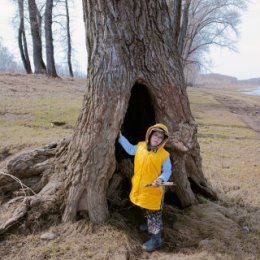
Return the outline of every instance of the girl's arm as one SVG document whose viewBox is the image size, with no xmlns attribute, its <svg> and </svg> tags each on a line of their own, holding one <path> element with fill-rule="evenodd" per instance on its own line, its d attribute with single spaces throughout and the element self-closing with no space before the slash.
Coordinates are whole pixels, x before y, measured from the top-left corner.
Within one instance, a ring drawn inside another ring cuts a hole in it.
<svg viewBox="0 0 260 260">
<path fill-rule="evenodd" d="M 167 182 L 169 179 L 171 175 L 172 165 L 171 167 L 171 162 L 169 157 L 167 157 L 167 158 L 164 162 L 162 168 L 162 172 L 160 176 L 157 178 L 160 179 L 164 182 Z"/>
<path fill-rule="evenodd" d="M 118 141 L 124 149 L 129 155 L 134 155 L 136 154 L 137 146 L 138 145 L 133 145 L 130 143 L 129 142 L 124 136 L 120 134 Z"/>
</svg>

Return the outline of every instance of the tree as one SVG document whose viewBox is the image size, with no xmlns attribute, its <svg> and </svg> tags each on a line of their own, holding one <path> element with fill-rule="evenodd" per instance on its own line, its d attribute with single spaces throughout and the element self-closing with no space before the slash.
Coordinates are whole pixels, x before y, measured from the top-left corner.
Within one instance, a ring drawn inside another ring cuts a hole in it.
<svg viewBox="0 0 260 260">
<path fill-rule="evenodd" d="M 70 16 L 69 11 L 68 0 L 65 0 L 66 17 L 66 23 L 67 39 L 67 60 L 69 71 L 70 77 L 74 77 L 72 66 L 71 58 L 72 52 L 71 38 L 70 27 Z"/>
<path fill-rule="evenodd" d="M 28 74 L 31 74 L 32 72 L 30 60 L 28 52 L 27 42 L 24 24 L 24 0 L 18 0 L 18 5 L 19 13 L 20 23 L 18 31 L 18 43 L 21 57 L 25 70 Z"/>
<path fill-rule="evenodd" d="M 132 160 L 124 154 L 117 144 L 117 139 L 120 129 L 127 138 L 133 143 L 143 140 L 147 127 L 156 122 L 161 122 L 167 125 L 172 136 L 167 146 L 173 165 L 173 180 L 178 184 L 170 193 L 175 200 L 170 201 L 184 207 L 197 203 L 197 192 L 215 200 L 218 196 L 210 187 L 202 172 L 200 150 L 196 135 L 197 127 L 191 112 L 184 79 L 180 53 L 182 49 L 177 47 L 186 30 L 184 22 L 186 13 L 179 10 L 177 5 L 172 5 L 173 1 L 157 0 L 110 1 L 104 0 L 97 2 L 93 0 L 84 0 L 83 5 L 87 37 L 88 61 L 88 72 L 86 92 L 81 111 L 72 139 L 17 157 L 8 164 L 9 173 L 19 176 L 43 174 L 45 180 L 37 183 L 37 195 L 28 197 L 24 203 L 19 206 L 11 222 L 6 223 L 0 231 L 3 232 L 20 219 L 27 216 L 27 220 L 44 215 L 45 217 L 62 216 L 63 221 L 70 221 L 76 219 L 78 212 L 83 211 L 87 212 L 91 221 L 99 223 L 107 219 L 113 203 L 113 198 L 108 202 L 109 196 L 119 196 L 118 205 L 123 201 L 123 195 L 129 192 L 131 174 Z"/>
<path fill-rule="evenodd" d="M 28 0 L 28 6 L 30 21 L 31 32 L 33 45 L 33 55 L 35 71 L 36 75 L 38 73 L 46 73 L 46 67 L 42 57 L 42 50 L 41 29 L 41 25 L 42 19 L 39 11 L 36 4 L 35 0 Z"/>
<path fill-rule="evenodd" d="M 52 14 L 53 4 L 53 0 L 46 0 L 45 15 L 45 33 L 46 49 L 47 69 L 48 76 L 49 75 L 53 77 L 58 77 L 55 66 L 54 53 L 53 39 L 52 30 Z"/>
<path fill-rule="evenodd" d="M 214 45 L 223 48 L 235 49 L 235 39 L 238 35 L 238 26 L 240 22 L 241 13 L 247 8 L 247 1 L 243 0 L 217 0 L 219 1 L 211 0 L 194 0 L 190 2 L 188 10 L 189 15 L 187 16 L 188 20 L 187 31 L 185 38 L 183 52 L 181 53 L 183 61 L 183 66 L 189 71 L 194 71 L 194 67 L 199 67 L 203 66 L 206 67 L 206 59 L 203 54 L 208 53 L 209 47 Z M 183 9 L 185 9 L 184 5 Z"/>
</svg>

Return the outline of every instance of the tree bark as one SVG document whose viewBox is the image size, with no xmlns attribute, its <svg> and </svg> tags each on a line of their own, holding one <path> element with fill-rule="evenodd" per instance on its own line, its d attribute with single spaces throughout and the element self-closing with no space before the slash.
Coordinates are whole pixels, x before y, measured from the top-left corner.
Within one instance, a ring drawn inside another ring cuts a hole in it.
<svg viewBox="0 0 260 260">
<path fill-rule="evenodd" d="M 20 21 L 18 33 L 18 44 L 22 61 L 24 66 L 24 68 L 27 74 L 31 74 L 32 72 L 31 65 L 28 53 L 27 43 L 25 31 L 24 26 L 24 0 L 18 0 L 18 5 Z"/>
<path fill-rule="evenodd" d="M 48 183 L 29 205 L 37 205 L 38 212 L 46 213 L 47 209 L 52 212 L 62 212 L 62 221 L 74 221 L 81 210 L 87 212 L 91 221 L 98 223 L 105 221 L 109 215 L 111 197 L 115 193 L 117 203 L 121 194 L 128 194 L 122 200 L 128 199 L 128 195 L 130 191 L 130 182 L 133 172 L 133 163 L 131 158 L 125 154 L 118 144 L 117 140 L 120 129 L 133 145 L 144 139 L 147 128 L 156 122 L 161 122 L 168 126 L 171 136 L 166 148 L 170 152 L 170 156 L 173 166 L 173 173 L 171 179 L 176 183 L 176 187 L 168 193 L 177 199 L 170 202 L 183 208 L 198 202 L 196 197 L 198 193 L 216 200 L 217 196 L 203 176 L 199 145 L 197 139 L 197 126 L 191 112 L 184 79 L 181 58 L 178 52 L 178 46 L 172 43 L 173 20 L 168 1 L 161 1 L 136 0 L 130 1 L 84 0 L 83 5 L 85 21 L 88 56 L 88 73 L 86 90 L 81 111 L 71 141 L 57 148 L 53 166 L 54 172 L 50 176 Z M 122 188 L 122 193 L 117 189 Z"/>
<path fill-rule="evenodd" d="M 28 0 L 28 5 L 30 20 L 30 24 L 32 37 L 33 47 L 33 55 L 35 71 L 36 74 L 45 74 L 46 72 L 46 67 L 42 57 L 42 50 L 41 29 L 41 17 L 39 17 L 39 13 L 35 0 Z"/>
<path fill-rule="evenodd" d="M 46 0 L 45 15 L 45 32 L 46 50 L 47 68 L 47 72 L 49 76 L 56 77 L 58 77 L 55 66 L 54 51 L 53 39 L 52 28 L 52 16 L 53 4 L 53 0 Z"/>
<path fill-rule="evenodd" d="M 68 66 L 70 77 L 74 77 L 72 66 L 71 58 L 72 52 L 71 40 L 70 25 L 70 17 L 68 4 L 68 0 L 65 0 L 66 17 L 66 22 L 67 38 L 67 60 Z"/>
</svg>

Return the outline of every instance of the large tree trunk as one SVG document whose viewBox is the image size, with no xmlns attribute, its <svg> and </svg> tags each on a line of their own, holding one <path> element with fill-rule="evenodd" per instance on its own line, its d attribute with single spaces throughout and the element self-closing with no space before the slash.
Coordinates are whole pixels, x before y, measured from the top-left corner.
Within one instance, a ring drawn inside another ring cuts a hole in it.
<svg viewBox="0 0 260 260">
<path fill-rule="evenodd" d="M 120 128 L 132 144 L 144 139 L 146 128 L 155 122 L 161 122 L 167 125 L 172 136 L 172 140 L 167 147 L 170 152 L 173 165 L 173 179 L 177 184 L 175 192 L 181 206 L 185 207 L 196 203 L 195 191 L 216 199 L 216 195 L 208 186 L 207 182 L 202 173 L 199 147 L 196 136 L 196 124 L 191 114 L 179 53 L 171 32 L 173 18 L 166 1 L 143 1 L 98 1 L 83 1 L 86 21 L 88 60 L 89 65 L 87 83 L 87 90 L 82 109 L 74 135 L 68 151 L 67 189 L 65 211 L 63 216 L 64 220 L 74 219 L 78 210 L 78 201 L 87 210 L 91 220 L 98 222 L 105 220 L 108 215 L 107 199 L 106 195 L 109 183 L 116 169 L 120 168 L 120 160 L 124 160 L 121 155 L 116 158 L 115 144 Z M 179 140 L 185 149 L 178 149 L 174 139 Z"/>
<path fill-rule="evenodd" d="M 55 66 L 54 51 L 53 39 L 52 28 L 52 16 L 53 4 L 53 0 L 46 0 L 45 15 L 45 32 L 46 50 L 47 68 L 47 72 L 49 76 L 56 77 L 58 76 L 56 70 Z"/>
<path fill-rule="evenodd" d="M 121 195 L 130 193 L 130 179 L 133 173 L 133 164 L 131 158 L 125 154 L 118 144 L 117 139 L 120 129 L 132 144 L 144 139 L 147 128 L 156 122 L 162 122 L 168 126 L 171 137 L 166 148 L 170 153 L 173 166 L 172 180 L 176 182 L 177 187 L 169 191 L 168 201 L 181 207 L 186 207 L 197 203 L 196 193 L 202 194 L 213 199 L 217 198 L 204 177 L 202 170 L 199 146 L 196 135 L 197 127 L 191 113 L 183 75 L 183 71 L 177 45 L 178 39 L 174 38 L 175 30 L 182 30 L 173 23 L 174 19 L 172 9 L 179 15 L 175 6 L 168 7 L 169 1 L 158 1 L 136 0 L 130 1 L 84 0 L 84 6 L 88 56 L 88 74 L 86 91 L 81 112 L 72 138 L 70 142 L 60 146 L 56 154 L 54 171 L 47 184 L 36 197 L 30 205 L 39 205 L 48 203 L 49 207 L 62 209 L 64 221 L 75 220 L 78 212 L 83 211 L 87 212 L 91 221 L 100 223 L 108 218 L 110 206 L 116 196 L 120 198 L 118 205 L 123 205 L 122 200 L 128 200 L 128 196 Z M 46 207 L 37 207 L 39 211 L 46 210 Z M 47 168 L 48 176 L 51 168 Z"/>
<path fill-rule="evenodd" d="M 18 0 L 18 4 L 20 23 L 18 33 L 18 44 L 22 61 L 26 72 L 29 74 L 33 73 L 32 72 L 31 65 L 28 53 L 27 43 L 25 31 L 24 26 L 24 0 Z"/>
<path fill-rule="evenodd" d="M 28 0 L 28 5 L 30 20 L 30 24 L 32 37 L 33 47 L 33 55 L 35 71 L 36 74 L 40 73 L 46 73 L 46 67 L 42 57 L 42 50 L 41 29 L 41 18 L 39 15 L 39 13 L 35 0 Z"/>
</svg>

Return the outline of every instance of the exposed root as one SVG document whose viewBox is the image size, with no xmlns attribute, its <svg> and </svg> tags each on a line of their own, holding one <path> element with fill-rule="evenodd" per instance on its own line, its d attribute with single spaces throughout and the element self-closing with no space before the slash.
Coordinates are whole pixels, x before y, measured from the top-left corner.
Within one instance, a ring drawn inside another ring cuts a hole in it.
<svg viewBox="0 0 260 260">
<path fill-rule="evenodd" d="M 38 194 L 33 196 L 27 197 L 19 197 L 15 198 L 1 206 L 0 211 L 0 236 L 8 231 L 13 227 L 17 225 L 26 227 L 26 229 L 31 230 L 35 230 L 35 228 L 39 228 L 46 225 L 50 225 L 59 222 L 61 218 L 60 209 L 60 201 L 56 195 L 50 195 L 48 194 L 44 195 Z M 55 192 L 53 190 L 52 194 Z"/>
<path fill-rule="evenodd" d="M 53 172 L 54 164 L 55 166 L 54 159 L 63 151 L 64 151 L 69 142 L 69 139 L 64 139 L 61 143 L 54 142 L 39 148 L 25 152 L 19 155 L 13 159 L 9 161 L 7 165 L 7 169 L 0 175 L 0 194 L 6 198 L 14 195 L 16 196 L 28 194 L 30 195 L 34 195 L 42 190 L 46 185 L 48 183 Z"/>
<path fill-rule="evenodd" d="M 12 217 L 6 221 L 6 222 L 1 225 L 0 226 L 0 235 L 4 234 L 7 231 L 12 227 L 17 224 L 21 222 L 21 221 L 26 215 L 28 210 L 29 202 L 29 201 L 26 197 L 23 201 L 14 212 Z"/>
<path fill-rule="evenodd" d="M 5 233 L 13 227 L 17 225 L 23 225 L 27 228 L 38 226 L 42 226 L 42 224 L 57 222 L 61 217 L 60 209 L 62 193 L 61 183 L 54 172 L 54 158 L 57 152 L 61 153 L 63 149 L 69 143 L 64 141 L 59 144 L 53 143 L 38 149 L 21 154 L 9 162 L 7 168 L 8 173 L 3 171 L 0 172 L 0 191 L 3 198 L 1 206 L 0 204 L 0 235 Z M 13 191 L 13 195 L 21 195 L 10 200 L 6 201 L 10 196 L 5 196 L 5 194 Z"/>
<path fill-rule="evenodd" d="M 48 162 L 49 159 L 54 157 L 56 153 L 57 143 L 58 142 L 54 142 L 54 143 L 49 144 L 40 148 L 30 151 L 21 154 L 15 158 L 9 161 L 7 168 L 8 173 L 9 173 L 20 178 L 21 179 L 40 175 L 41 174 L 48 169 L 49 169 L 50 166 Z"/>
</svg>

